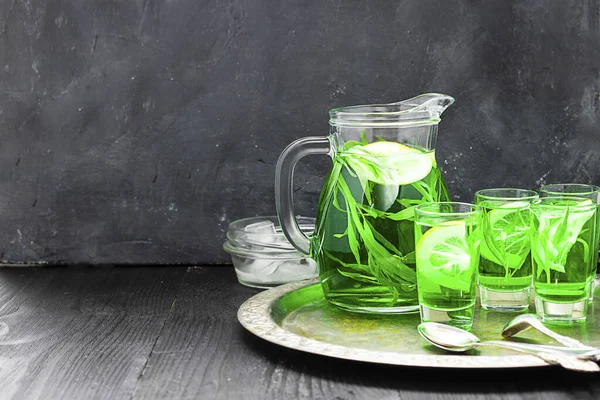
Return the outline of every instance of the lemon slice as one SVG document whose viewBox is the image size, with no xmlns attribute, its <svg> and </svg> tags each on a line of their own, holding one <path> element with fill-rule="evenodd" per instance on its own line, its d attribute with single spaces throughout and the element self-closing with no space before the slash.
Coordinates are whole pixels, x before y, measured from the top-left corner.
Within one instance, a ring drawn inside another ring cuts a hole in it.
<svg viewBox="0 0 600 400">
<path fill-rule="evenodd" d="M 506 268 L 518 269 L 522 266 L 530 251 L 529 230 L 529 202 L 524 201 L 504 204 L 498 208 L 488 212 L 487 219 L 484 224 L 485 234 L 481 243 L 480 252 L 482 257 Z"/>
<path fill-rule="evenodd" d="M 376 141 L 362 146 L 363 149 L 367 150 L 372 153 L 382 155 L 386 155 L 391 153 L 400 152 L 412 152 L 419 151 L 410 147 L 397 142 L 381 141 Z"/>
<path fill-rule="evenodd" d="M 468 292 L 471 286 L 474 270 L 466 236 L 466 225 L 464 221 L 452 221 L 429 229 L 420 239 L 416 246 L 417 279 L 426 280 L 450 289 Z"/>
<path fill-rule="evenodd" d="M 370 143 L 361 148 L 366 149 L 372 153 L 377 154 L 384 155 L 397 152 L 403 152 L 425 154 L 431 159 L 433 164 L 435 164 L 435 155 L 433 151 L 429 152 L 425 152 L 403 144 L 397 142 L 381 141 Z"/>
<path fill-rule="evenodd" d="M 582 201 L 578 203 L 577 202 L 577 206 L 585 206 L 593 204 L 593 201 L 591 199 L 587 199 Z"/>
<path fill-rule="evenodd" d="M 384 185 L 404 185 L 413 183 L 423 179 L 428 175 L 433 167 L 435 161 L 433 152 L 424 152 L 396 142 L 379 141 L 362 146 L 354 146 L 345 153 L 350 156 L 346 161 L 361 180 L 367 180 Z"/>
</svg>

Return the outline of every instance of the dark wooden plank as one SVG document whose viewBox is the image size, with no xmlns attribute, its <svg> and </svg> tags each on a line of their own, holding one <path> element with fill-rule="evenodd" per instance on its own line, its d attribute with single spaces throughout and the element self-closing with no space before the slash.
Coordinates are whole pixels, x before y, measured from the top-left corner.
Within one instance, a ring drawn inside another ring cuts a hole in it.
<svg viewBox="0 0 600 400">
<path fill-rule="evenodd" d="M 491 396 L 497 399 L 592 399 L 600 396 L 600 383 L 597 376 L 571 373 L 558 368 L 499 371 L 457 371 L 418 369 L 372 365 L 320 357 L 282 348 L 255 337 L 243 329 L 236 320 L 236 312 L 239 305 L 257 291 L 239 286 L 231 269 L 219 268 L 194 268 L 189 271 L 169 318 L 147 364 L 133 399 L 180 398 L 224 399 L 234 398 L 255 399 L 443 399 L 486 399 Z"/>
<path fill-rule="evenodd" d="M 393 399 L 529 399 L 594 399 L 600 394 L 600 382 L 596 375 L 575 374 L 556 368 L 513 371 L 456 371 L 417 369 L 371 365 L 321 357 L 278 347 L 246 332 L 236 321 L 236 310 L 242 302 L 257 291 L 237 284 L 232 268 L 192 268 L 186 275 L 184 267 L 158 268 L 96 268 L 0 269 L 0 399 L 72 398 L 125 399 L 237 398 L 252 399 L 358 399 L 362 398 Z"/>
<path fill-rule="evenodd" d="M 186 271 L 187 267 L 143 268 L 68 268 L 0 269 L 0 336 L 0 398 L 5 399 L 41 398 L 48 399 L 90 398 L 99 399 L 127 399 L 131 397 L 137 381 L 162 328 Z"/>
<path fill-rule="evenodd" d="M 215 397 L 225 389 L 225 393 L 233 398 L 240 398 L 242 394 L 235 391 L 231 392 L 227 388 L 234 389 L 240 387 L 233 379 L 238 372 L 243 372 L 246 364 L 242 363 L 227 371 L 221 369 L 226 363 L 225 359 L 235 354 L 245 355 L 244 346 L 232 332 L 237 331 L 237 321 L 234 316 L 240 303 L 258 291 L 238 285 L 232 268 L 205 267 L 190 269 L 186 277 L 169 318 L 149 360 L 133 399 L 176 398 L 191 398 L 199 395 L 203 398 Z"/>
</svg>

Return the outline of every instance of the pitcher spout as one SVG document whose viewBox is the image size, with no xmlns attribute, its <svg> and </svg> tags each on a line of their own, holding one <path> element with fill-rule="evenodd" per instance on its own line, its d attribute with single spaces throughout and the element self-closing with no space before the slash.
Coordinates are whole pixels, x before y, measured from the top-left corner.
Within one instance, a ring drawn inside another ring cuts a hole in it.
<svg viewBox="0 0 600 400">
<path fill-rule="evenodd" d="M 455 99 L 448 95 L 436 93 L 426 93 L 406 100 L 395 103 L 391 103 L 391 105 L 399 105 L 402 110 L 408 112 L 422 113 L 424 112 L 429 113 L 432 119 L 438 119 L 447 108 L 454 103 Z"/>
</svg>

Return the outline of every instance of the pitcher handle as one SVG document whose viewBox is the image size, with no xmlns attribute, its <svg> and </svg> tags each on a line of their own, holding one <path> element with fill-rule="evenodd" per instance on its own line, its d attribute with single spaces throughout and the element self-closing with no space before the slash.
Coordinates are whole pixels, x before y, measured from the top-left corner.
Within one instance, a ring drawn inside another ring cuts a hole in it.
<svg viewBox="0 0 600 400">
<path fill-rule="evenodd" d="M 293 191 L 293 177 L 294 169 L 298 161 L 305 156 L 318 154 L 325 155 L 331 155 L 334 150 L 330 141 L 327 137 L 306 137 L 297 140 L 286 147 L 279 157 L 276 167 L 275 178 L 275 199 L 278 217 L 284 234 L 289 241 L 297 250 L 306 255 L 310 254 L 310 240 L 301 230 L 297 223 L 294 210 Z"/>
</svg>

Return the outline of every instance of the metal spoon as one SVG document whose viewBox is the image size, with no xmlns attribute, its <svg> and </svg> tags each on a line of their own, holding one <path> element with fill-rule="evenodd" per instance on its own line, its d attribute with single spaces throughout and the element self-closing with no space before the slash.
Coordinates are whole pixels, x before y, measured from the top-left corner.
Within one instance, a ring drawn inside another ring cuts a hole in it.
<svg viewBox="0 0 600 400">
<path fill-rule="evenodd" d="M 501 335 L 505 338 L 511 337 L 532 327 L 567 347 L 574 348 L 578 348 L 591 350 L 595 348 L 586 345 L 572 338 L 561 335 L 551 330 L 542 324 L 541 320 L 536 314 L 523 314 L 516 317 L 507 323 L 503 329 Z"/>
<path fill-rule="evenodd" d="M 457 352 L 465 352 L 477 347 L 500 347 L 534 355 L 551 364 L 559 364 L 568 369 L 583 371 L 600 371 L 600 367 L 595 363 L 587 359 L 598 355 L 600 350 L 593 350 L 529 344 L 521 343 L 498 341 L 487 341 L 483 342 L 476 336 L 468 332 L 458 328 L 447 325 L 431 322 L 419 324 L 418 329 L 419 334 L 426 340 L 433 345 L 448 351 Z"/>
</svg>

